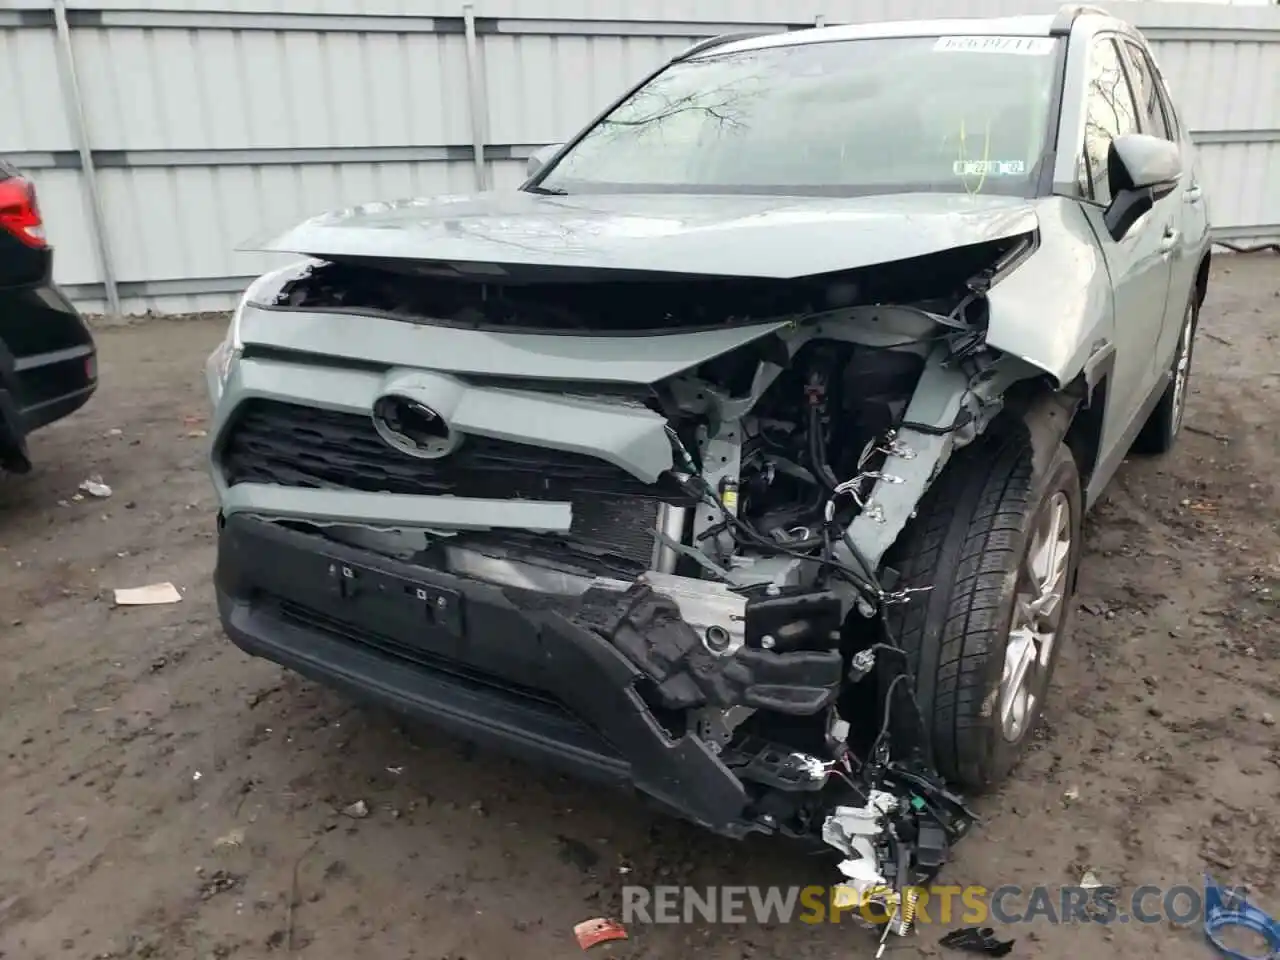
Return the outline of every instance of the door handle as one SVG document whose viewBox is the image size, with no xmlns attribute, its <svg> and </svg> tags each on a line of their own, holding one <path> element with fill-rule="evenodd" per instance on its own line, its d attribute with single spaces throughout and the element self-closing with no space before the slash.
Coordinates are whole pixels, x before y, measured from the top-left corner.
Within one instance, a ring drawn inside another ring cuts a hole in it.
<svg viewBox="0 0 1280 960">
<path fill-rule="evenodd" d="M 1159 247 L 1162 254 L 1167 254 L 1173 250 L 1179 242 L 1180 232 L 1172 226 L 1166 226 L 1165 230 L 1160 241 Z"/>
<path fill-rule="evenodd" d="M 1193 204 L 1200 202 L 1202 198 L 1202 191 L 1199 183 L 1194 183 L 1183 193 L 1183 198 L 1185 202 Z"/>
</svg>

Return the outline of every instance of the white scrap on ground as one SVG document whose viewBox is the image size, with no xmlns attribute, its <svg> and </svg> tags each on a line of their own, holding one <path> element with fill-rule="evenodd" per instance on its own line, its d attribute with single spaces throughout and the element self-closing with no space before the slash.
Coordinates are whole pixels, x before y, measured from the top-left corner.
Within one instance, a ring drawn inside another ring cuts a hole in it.
<svg viewBox="0 0 1280 960">
<path fill-rule="evenodd" d="M 134 588 L 115 588 L 114 593 L 114 603 L 119 606 L 134 605 L 159 605 L 181 602 L 182 596 L 174 585 L 168 582 L 163 582 Z"/>
<path fill-rule="evenodd" d="M 79 486 L 79 490 L 92 496 L 98 498 L 106 498 L 112 495 L 112 488 L 104 482 L 100 476 L 95 474 L 84 480 Z"/>
</svg>

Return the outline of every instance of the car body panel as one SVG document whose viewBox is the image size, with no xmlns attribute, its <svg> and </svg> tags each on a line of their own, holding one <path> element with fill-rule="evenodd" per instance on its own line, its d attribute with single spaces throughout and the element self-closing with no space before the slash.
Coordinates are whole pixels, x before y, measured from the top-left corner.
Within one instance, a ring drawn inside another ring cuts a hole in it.
<svg viewBox="0 0 1280 960">
<path fill-rule="evenodd" d="M 523 376 L 602 383 L 651 383 L 750 342 L 783 327 L 787 321 L 746 324 L 737 327 L 649 336 L 565 336 L 480 330 L 333 311 L 274 310 L 249 305 L 241 313 L 238 332 L 244 344 L 394 366 L 410 361 L 416 367 L 459 374 L 499 377 Z"/>
<path fill-rule="evenodd" d="M 1170 222 L 1170 204 L 1179 202 L 1165 197 L 1118 242 L 1111 238 L 1102 222 L 1103 209 L 1093 204 L 1081 204 L 1081 209 L 1092 225 L 1109 270 L 1114 299 L 1113 335 L 1116 347 L 1116 359 L 1108 400 L 1109 405 L 1104 422 L 1102 443 L 1104 450 L 1110 448 L 1136 414 L 1167 362 L 1157 349 L 1163 324 L 1171 277 L 1168 255 L 1168 232 L 1173 229 Z"/>
<path fill-rule="evenodd" d="M 1195 289 L 1201 266 L 1211 247 L 1209 202 L 1203 186 L 1203 169 L 1198 152 L 1187 128 L 1170 96 L 1158 65 L 1152 55 L 1151 61 L 1165 97 L 1165 103 L 1178 126 L 1179 142 L 1184 161 L 1182 175 L 1172 198 L 1180 207 L 1177 217 L 1179 234 L 1177 246 L 1171 251 L 1171 292 L 1167 305 L 1165 323 L 1160 337 L 1159 352 L 1160 356 L 1172 356 L 1176 349 L 1188 298 Z"/>
<path fill-rule="evenodd" d="M 1113 303 L 1108 269 L 1078 203 L 1053 196 L 1037 202 L 1036 211 L 1042 226 L 1036 251 L 992 288 L 988 294 L 989 318 L 986 340 L 991 346 L 1014 355 L 1047 372 L 1060 387 L 1067 384 L 1080 373 L 1091 356 L 1111 341 L 1113 334 Z"/>
<path fill-rule="evenodd" d="M 539 532 L 568 531 L 572 518 L 569 503 L 552 501 L 524 501 L 446 496 L 439 497 L 332 490 L 299 490 L 272 484 L 241 483 L 226 489 L 222 496 L 221 509 L 225 517 L 243 514 L 266 516 L 276 520 L 302 519 L 313 525 L 334 525 L 399 526 L 458 530 L 517 529 Z"/>
<path fill-rule="evenodd" d="M 1025 199 L 955 194 L 896 194 L 860 197 L 789 197 L 742 195 L 638 194 L 547 196 L 512 191 L 481 194 L 471 198 L 445 198 L 364 205 L 313 218 L 271 240 L 249 245 L 256 249 L 318 256 L 430 261 L 444 265 L 462 275 L 501 277 L 504 265 L 535 265 L 541 268 L 582 268 L 727 277 L 797 278 L 912 258 L 959 246 L 1015 236 L 1035 230 L 1035 214 Z"/>
</svg>

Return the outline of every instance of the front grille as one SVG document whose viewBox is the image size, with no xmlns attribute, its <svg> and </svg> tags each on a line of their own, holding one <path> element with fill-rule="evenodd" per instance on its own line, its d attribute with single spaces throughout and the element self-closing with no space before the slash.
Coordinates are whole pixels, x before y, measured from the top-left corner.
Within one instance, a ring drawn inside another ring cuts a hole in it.
<svg viewBox="0 0 1280 960">
<path fill-rule="evenodd" d="M 590 456 L 483 437 L 468 436 L 453 454 L 438 460 L 417 459 L 391 447 L 377 433 L 371 417 L 276 401 L 253 399 L 241 406 L 219 451 L 220 464 L 227 484 L 250 482 L 296 487 L 341 489 L 416 495 L 452 495 L 479 498 L 567 501 L 572 505 L 574 519 L 567 540 L 592 552 L 601 550 L 648 568 L 661 499 L 682 500 L 679 491 L 664 484 L 646 484 L 612 464 Z"/>
<path fill-rule="evenodd" d="M 283 402 L 254 399 L 242 405 L 222 447 L 221 463 L 227 483 L 253 482 L 312 488 L 329 488 L 416 495 L 453 495 L 480 498 L 548 500 L 572 500 L 574 494 L 607 494 L 637 497 L 661 497 L 662 487 L 646 484 L 614 465 L 591 456 L 477 436 L 467 436 L 457 451 L 440 460 L 417 459 L 389 446 L 376 431 L 371 416 L 334 411 Z"/>
</svg>

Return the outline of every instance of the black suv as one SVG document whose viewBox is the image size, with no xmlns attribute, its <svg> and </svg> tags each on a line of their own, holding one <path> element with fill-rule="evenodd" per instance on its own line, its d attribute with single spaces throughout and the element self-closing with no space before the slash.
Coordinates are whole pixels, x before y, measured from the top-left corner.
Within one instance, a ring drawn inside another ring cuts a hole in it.
<svg viewBox="0 0 1280 960">
<path fill-rule="evenodd" d="M 13 472 L 25 472 L 30 469 L 25 437 L 32 431 L 67 416 L 85 404 L 97 386 L 97 362 L 93 338 L 78 312 L 52 280 L 52 250 L 47 243 L 33 185 L 4 160 L 0 160 L 0 468 Z"/>
</svg>

